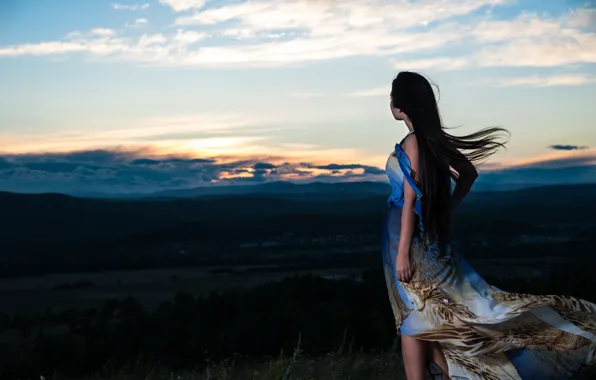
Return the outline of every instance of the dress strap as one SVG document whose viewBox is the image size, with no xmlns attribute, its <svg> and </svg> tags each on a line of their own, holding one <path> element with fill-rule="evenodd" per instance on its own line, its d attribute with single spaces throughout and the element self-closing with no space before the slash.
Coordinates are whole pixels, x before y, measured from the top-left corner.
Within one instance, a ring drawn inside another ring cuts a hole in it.
<svg viewBox="0 0 596 380">
<path fill-rule="evenodd" d="M 414 132 L 416 131 L 412 130 L 408 132 L 400 142 L 399 145 L 401 146 L 406 139 L 408 137 L 412 134 L 416 133 Z"/>
<path fill-rule="evenodd" d="M 423 194 L 419 186 L 419 185 L 413 177 L 412 173 L 411 162 L 409 158 L 401 146 L 401 142 L 395 146 L 395 154 L 400 168 L 403 174 L 404 182 L 406 180 L 416 194 L 416 200 L 414 208 L 414 212 L 418 215 L 418 221 L 419 231 L 423 232 L 424 230 L 422 203 Z M 402 141 L 402 142 L 411 134 L 414 132 L 412 130 Z"/>
</svg>

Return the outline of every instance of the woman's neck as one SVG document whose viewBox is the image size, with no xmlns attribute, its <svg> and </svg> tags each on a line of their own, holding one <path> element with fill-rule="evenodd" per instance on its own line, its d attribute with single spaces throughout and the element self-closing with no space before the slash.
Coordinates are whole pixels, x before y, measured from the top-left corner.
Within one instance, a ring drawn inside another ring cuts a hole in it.
<svg viewBox="0 0 596 380">
<path fill-rule="evenodd" d="M 413 125 L 411 121 L 412 120 L 406 119 L 404 121 L 406 125 L 409 130 L 409 131 L 413 131 L 414 130 Z"/>
</svg>

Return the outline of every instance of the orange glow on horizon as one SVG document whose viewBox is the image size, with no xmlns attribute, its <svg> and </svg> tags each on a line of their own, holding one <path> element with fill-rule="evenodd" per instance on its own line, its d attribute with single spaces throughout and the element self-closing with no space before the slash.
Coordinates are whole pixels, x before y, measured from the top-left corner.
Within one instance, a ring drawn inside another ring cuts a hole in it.
<svg viewBox="0 0 596 380">
<path fill-rule="evenodd" d="M 536 157 L 527 158 L 514 161 L 509 164 L 504 164 L 502 168 L 512 168 L 523 167 L 542 163 L 557 162 L 555 161 L 571 158 L 585 158 L 585 162 L 584 165 L 596 165 L 596 147 L 591 149 L 586 149 L 566 151 L 557 151 Z"/>
<path fill-rule="evenodd" d="M 137 144 L 125 144 L 118 146 L 106 144 L 102 146 L 103 140 L 96 141 L 92 144 L 81 143 L 80 139 L 59 141 L 67 135 L 61 135 L 45 141 L 29 137 L 13 142 L 22 144 L 9 145 L 11 140 L 4 140 L 0 148 L 0 154 L 5 153 L 10 155 L 54 153 L 63 154 L 100 149 L 121 153 L 128 158 L 144 158 L 168 160 L 172 158 L 213 160 L 216 165 L 236 163 L 237 172 L 231 171 L 219 171 L 219 178 L 210 182 L 215 183 L 225 180 L 254 178 L 255 174 L 254 164 L 258 162 L 268 163 L 277 166 L 288 164 L 292 167 L 288 172 L 280 170 L 270 177 L 280 180 L 306 181 L 320 177 L 330 177 L 352 181 L 385 178 L 384 174 L 365 175 L 365 168 L 346 168 L 334 169 L 317 168 L 312 166 L 324 166 L 332 164 L 345 165 L 355 164 L 383 169 L 388 155 L 378 154 L 368 154 L 364 151 L 352 148 L 329 148 L 306 144 L 280 144 L 265 138 L 219 137 L 181 141 L 170 140 L 158 142 L 149 146 Z M 508 162 L 495 163 L 489 162 L 480 168 L 486 172 L 515 168 L 520 168 L 543 163 L 556 165 L 557 160 L 580 159 L 575 165 L 596 165 L 596 148 L 567 151 L 554 151 L 535 157 L 508 160 Z M 264 169 L 266 178 L 272 170 Z M 91 136 L 87 136 L 86 142 L 92 142 Z M 78 149 L 74 149 L 74 144 L 78 144 Z M 309 163 L 304 167 L 300 163 Z"/>
</svg>

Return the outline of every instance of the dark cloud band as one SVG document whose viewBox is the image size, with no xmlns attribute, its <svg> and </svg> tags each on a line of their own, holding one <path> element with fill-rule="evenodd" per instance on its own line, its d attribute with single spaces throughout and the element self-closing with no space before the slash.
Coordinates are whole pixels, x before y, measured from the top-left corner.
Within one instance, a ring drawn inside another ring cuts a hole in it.
<svg viewBox="0 0 596 380">
<path fill-rule="evenodd" d="M 275 164 L 258 160 L 241 160 L 221 162 L 211 159 L 175 157 L 162 158 L 144 157 L 142 152 L 127 152 L 104 150 L 93 150 L 58 154 L 34 154 L 16 155 L 0 157 L 0 190 L 20 192 L 57 192 L 73 194 L 100 193 L 147 193 L 173 189 L 179 189 L 218 184 L 259 183 L 271 181 L 290 180 L 298 181 L 310 179 L 324 181 L 358 178 L 356 179 L 368 180 L 385 173 L 381 169 L 364 165 L 354 164 L 347 165 L 335 164 L 318 166 L 308 163 L 293 164 L 289 163 Z"/>
<path fill-rule="evenodd" d="M 568 151 L 573 150 L 580 150 L 589 148 L 587 146 L 567 145 L 552 145 L 548 147 L 551 149 Z"/>
<path fill-rule="evenodd" d="M 28 192 L 57 192 L 77 195 L 93 193 L 149 193 L 167 190 L 192 188 L 217 184 L 227 185 L 284 181 L 319 181 L 323 182 L 379 180 L 386 181 L 385 171 L 377 167 L 358 164 L 334 164 L 318 165 L 305 162 L 276 164 L 260 160 L 241 159 L 222 162 L 212 159 L 177 157 L 147 157 L 141 152 L 127 152 L 104 150 L 96 150 L 57 154 L 0 155 L 0 191 Z M 585 152 L 580 155 L 561 158 L 495 171 L 484 171 L 480 182 L 500 183 L 505 182 L 526 182 L 535 184 L 596 182 L 596 153 Z M 582 148 L 562 145 L 552 149 L 571 150 Z"/>
</svg>

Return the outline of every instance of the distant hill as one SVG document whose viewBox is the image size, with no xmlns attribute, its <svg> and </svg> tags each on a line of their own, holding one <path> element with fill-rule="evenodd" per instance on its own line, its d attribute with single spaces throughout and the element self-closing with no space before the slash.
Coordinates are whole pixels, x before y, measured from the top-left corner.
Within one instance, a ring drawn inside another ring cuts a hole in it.
<svg viewBox="0 0 596 380">
<path fill-rule="evenodd" d="M 336 216 L 380 215 L 387 209 L 387 198 L 390 192 L 388 185 L 377 183 L 359 183 L 292 185 L 282 183 L 256 187 L 253 193 L 234 193 L 238 189 L 226 194 L 202 194 L 198 192 L 193 196 L 169 196 L 127 199 L 96 199 L 80 198 L 58 194 L 21 194 L 0 192 L 0 226 L 0 257 L 3 242 L 20 242 L 19 246 L 48 244 L 48 240 L 64 241 L 60 235 L 68 234 L 69 241 L 89 242 L 91 237 L 101 239 L 128 234 L 132 232 L 177 225 L 181 223 L 201 223 L 208 225 L 234 226 L 240 223 L 245 231 L 247 220 L 252 227 L 262 219 L 302 215 L 311 217 L 317 215 L 320 220 Z M 512 207 L 518 205 L 530 206 L 542 210 L 559 209 L 563 207 L 596 208 L 596 184 L 547 186 L 508 191 L 472 192 L 465 200 L 460 211 L 478 212 L 483 208 Z"/>
<path fill-rule="evenodd" d="M 343 196 L 347 195 L 360 197 L 361 196 L 367 197 L 372 195 L 389 194 L 391 188 L 389 184 L 385 182 L 361 181 L 363 182 L 340 182 L 332 183 L 316 182 L 300 184 L 287 181 L 276 181 L 251 185 L 211 186 L 204 186 L 187 189 L 168 190 L 147 194 L 133 193 L 117 194 L 89 193 L 73 194 L 76 196 L 84 198 L 107 199 L 113 199 L 117 198 L 124 199 L 141 198 L 146 199 L 151 198 L 155 199 L 162 198 L 189 198 L 205 196 L 219 196 L 252 194 L 285 195 L 298 195 L 315 194 L 319 196 L 332 195 Z"/>
<path fill-rule="evenodd" d="M 90 199 L 57 194 L 21 194 L 0 192 L 0 277 L 20 273 L 50 273 L 58 271 L 81 271 L 116 268 L 159 267 L 163 265 L 197 265 L 226 250 L 233 251 L 240 243 L 271 238 L 286 233 L 306 236 L 355 235 L 369 235 L 372 243 L 376 244 L 387 208 L 387 198 L 391 190 L 385 183 L 356 183 L 295 185 L 282 183 L 252 187 L 252 193 L 235 189 L 227 194 L 203 194 L 199 191 L 192 195 L 126 199 Z M 548 186 L 507 191 L 472 192 L 455 214 L 457 230 L 464 234 L 503 234 L 503 240 L 524 233 L 532 233 L 537 225 L 549 224 L 558 232 L 558 223 L 584 226 L 593 225 L 593 216 L 596 212 L 596 184 L 580 185 Z M 199 246 L 203 254 L 192 257 L 171 257 L 172 243 L 187 241 Z M 582 245 L 575 250 L 587 252 Z"/>
<path fill-rule="evenodd" d="M 14 205 L 14 201 L 28 206 L 66 206 L 101 205 L 105 202 L 117 200 L 129 204 L 134 204 L 150 201 L 183 201 L 189 198 L 195 198 L 200 201 L 225 199 L 229 201 L 233 199 L 283 199 L 291 201 L 314 202 L 389 196 L 391 192 L 391 185 L 381 182 L 314 183 L 300 184 L 280 181 L 256 185 L 242 186 L 202 187 L 180 190 L 171 190 L 150 194 L 124 194 L 120 195 L 92 194 L 76 196 L 52 193 L 38 194 L 26 194 L 6 192 L 0 192 L 0 200 L 4 207 Z M 475 186 L 467 197 L 467 201 L 514 202 L 523 202 L 538 203 L 546 201 L 553 201 L 562 197 L 568 199 L 596 199 L 596 184 L 574 184 L 570 185 L 550 185 L 518 188 L 487 186 Z"/>
<path fill-rule="evenodd" d="M 590 202 L 596 205 L 596 184 L 579 184 L 577 185 L 550 185 L 503 191 L 496 190 L 490 191 L 480 191 L 472 192 L 466 197 L 466 202 L 488 202 L 494 204 L 517 204 L 521 203 L 528 204 L 541 204 L 548 205 L 554 203 L 565 204 L 570 202 L 575 203 Z"/>
<path fill-rule="evenodd" d="M 147 199 L 160 200 L 176 198 L 191 198 L 208 196 L 212 197 L 238 195 L 259 195 L 286 196 L 293 199 L 303 199 L 311 201 L 328 200 L 335 198 L 357 198 L 381 195 L 390 195 L 391 187 L 388 182 L 370 181 L 325 183 L 327 182 L 296 183 L 285 181 L 276 181 L 249 185 L 223 185 L 204 186 L 186 189 L 167 190 L 150 193 L 76 193 L 68 194 L 80 198 L 103 199 Z M 525 183 L 517 181 L 513 182 L 493 181 L 478 181 L 472 189 L 471 193 L 518 190 L 532 188 L 559 186 L 555 184 L 539 185 L 531 182 Z M 581 186 L 581 184 L 572 183 L 573 186 Z"/>
</svg>

